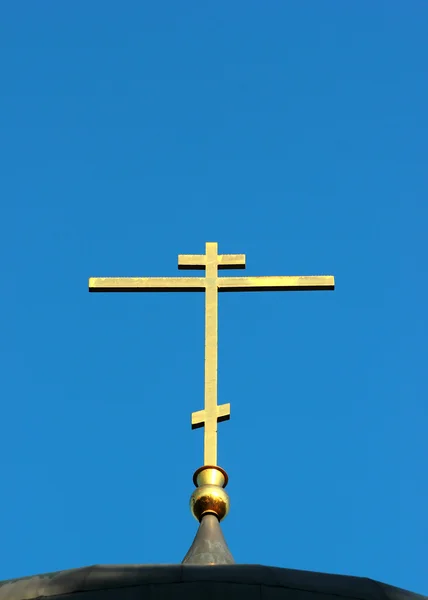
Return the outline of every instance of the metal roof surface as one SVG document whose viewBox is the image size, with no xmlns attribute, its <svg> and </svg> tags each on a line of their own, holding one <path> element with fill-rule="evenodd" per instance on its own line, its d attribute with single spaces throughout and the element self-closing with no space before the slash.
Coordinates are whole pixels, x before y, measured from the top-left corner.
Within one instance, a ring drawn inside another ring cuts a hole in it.
<svg viewBox="0 0 428 600">
<path fill-rule="evenodd" d="M 257 565 L 234 564 L 207 566 L 183 565 L 99 565 L 0 582 L 0 600 L 32 600 L 37 598 L 95 600 L 167 600 L 178 599 L 195 600 L 203 597 L 207 600 L 337 600 L 341 597 L 363 600 L 427 600 L 426 597 L 366 578 L 287 569 Z"/>
</svg>

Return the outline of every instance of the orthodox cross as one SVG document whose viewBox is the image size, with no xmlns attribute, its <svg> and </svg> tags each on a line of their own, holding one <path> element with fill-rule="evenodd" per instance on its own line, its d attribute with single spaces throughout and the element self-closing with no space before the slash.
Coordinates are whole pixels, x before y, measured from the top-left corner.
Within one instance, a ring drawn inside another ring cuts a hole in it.
<svg viewBox="0 0 428 600">
<path fill-rule="evenodd" d="M 89 278 L 89 292 L 151 292 L 184 291 L 205 292 L 205 379 L 204 410 L 193 412 L 191 420 L 192 428 L 204 427 L 204 465 L 217 466 L 217 422 L 230 419 L 230 403 L 217 405 L 218 337 L 218 292 L 245 291 L 290 291 L 313 290 L 334 290 L 334 276 L 271 276 L 249 277 L 218 277 L 218 269 L 234 269 L 245 268 L 245 255 L 218 254 L 218 243 L 207 242 L 205 255 L 178 255 L 178 268 L 185 270 L 205 270 L 205 277 L 175 277 L 145 278 L 141 277 L 123 278 Z"/>
</svg>

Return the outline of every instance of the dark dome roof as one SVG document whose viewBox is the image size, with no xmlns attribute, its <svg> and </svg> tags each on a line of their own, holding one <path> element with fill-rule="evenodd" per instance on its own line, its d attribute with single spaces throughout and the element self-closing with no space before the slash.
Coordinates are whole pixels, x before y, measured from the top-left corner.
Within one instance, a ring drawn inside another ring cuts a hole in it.
<svg viewBox="0 0 428 600">
<path fill-rule="evenodd" d="M 182 565 L 97 565 L 88 567 L 0 582 L 0 600 L 32 600 L 38 598 L 46 598 L 62 600 L 155 600 L 199 600 L 204 597 L 213 600 L 337 600 L 341 597 L 364 600 L 427 600 L 422 596 L 365 578 L 309 572 L 256 565 L 224 565 L 204 566 Z"/>
</svg>

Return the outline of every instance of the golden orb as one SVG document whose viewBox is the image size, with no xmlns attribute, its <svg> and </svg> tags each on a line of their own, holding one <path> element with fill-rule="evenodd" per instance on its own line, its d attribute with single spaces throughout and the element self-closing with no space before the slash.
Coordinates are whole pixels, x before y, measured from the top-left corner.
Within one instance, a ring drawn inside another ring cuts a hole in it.
<svg viewBox="0 0 428 600">
<path fill-rule="evenodd" d="M 212 485 L 205 485 L 196 489 L 193 493 L 190 500 L 190 507 L 192 513 L 198 521 L 201 521 L 202 517 L 207 514 L 215 514 L 220 521 L 226 516 L 229 511 L 229 507 L 230 503 L 228 495 L 223 488 Z"/>
<path fill-rule="evenodd" d="M 214 514 L 220 521 L 229 513 L 230 502 L 228 494 L 223 489 L 227 483 L 228 479 L 226 472 L 218 466 L 204 466 L 196 471 L 194 477 L 194 482 L 197 488 L 193 493 L 190 500 L 190 507 L 193 515 L 199 522 L 205 514 Z"/>
</svg>

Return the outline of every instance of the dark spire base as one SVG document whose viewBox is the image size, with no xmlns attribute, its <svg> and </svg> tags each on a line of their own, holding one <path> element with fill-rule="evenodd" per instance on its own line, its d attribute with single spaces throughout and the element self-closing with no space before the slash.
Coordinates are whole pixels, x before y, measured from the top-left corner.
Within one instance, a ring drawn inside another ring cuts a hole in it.
<svg viewBox="0 0 428 600">
<path fill-rule="evenodd" d="M 212 514 L 206 514 L 202 519 L 192 545 L 183 560 L 182 564 L 204 565 L 227 564 L 234 564 L 235 562 L 226 543 L 218 520 L 216 516 Z"/>
</svg>

